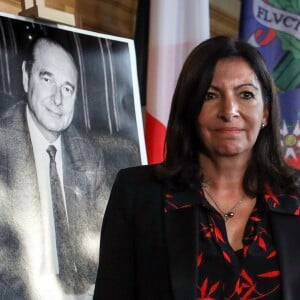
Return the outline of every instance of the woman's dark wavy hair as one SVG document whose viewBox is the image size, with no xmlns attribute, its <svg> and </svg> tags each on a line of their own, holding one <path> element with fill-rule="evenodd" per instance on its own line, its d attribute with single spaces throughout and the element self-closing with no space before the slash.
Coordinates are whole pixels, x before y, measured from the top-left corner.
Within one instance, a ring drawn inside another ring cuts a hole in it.
<svg viewBox="0 0 300 300">
<path fill-rule="evenodd" d="M 253 150 L 253 154 L 243 179 L 243 187 L 246 194 L 253 196 L 264 190 L 264 184 L 268 183 L 274 191 L 280 192 L 284 189 L 297 190 L 297 177 L 293 170 L 286 165 L 283 158 L 280 139 L 280 114 L 276 88 L 271 75 L 262 56 L 258 50 L 247 43 L 229 37 L 219 36 L 205 41 L 197 46 L 188 57 L 182 69 L 174 92 L 167 130 L 165 148 L 165 159 L 158 169 L 159 177 L 166 179 L 175 189 L 198 188 L 203 180 L 203 176 L 198 158 L 199 152 L 205 151 L 197 130 L 197 120 L 203 104 L 204 98 L 211 83 L 217 62 L 221 59 L 232 57 L 241 57 L 248 63 L 255 73 L 261 85 L 264 103 L 269 106 L 269 115 L 268 124 L 260 131 Z"/>
</svg>

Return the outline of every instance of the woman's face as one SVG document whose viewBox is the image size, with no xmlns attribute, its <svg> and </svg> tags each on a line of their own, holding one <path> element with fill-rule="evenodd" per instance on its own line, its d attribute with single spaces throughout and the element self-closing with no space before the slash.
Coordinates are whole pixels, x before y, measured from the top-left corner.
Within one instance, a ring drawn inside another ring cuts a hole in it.
<svg viewBox="0 0 300 300">
<path fill-rule="evenodd" d="M 198 132 L 207 150 L 211 156 L 230 156 L 243 155 L 247 158 L 251 157 L 251 152 L 263 123 L 267 125 L 269 111 L 267 105 L 264 105 L 263 100 L 261 86 L 254 72 L 247 62 L 243 58 L 237 57 L 221 59 L 216 65 L 215 70 L 211 84 L 206 94 L 203 106 L 198 117 Z"/>
</svg>

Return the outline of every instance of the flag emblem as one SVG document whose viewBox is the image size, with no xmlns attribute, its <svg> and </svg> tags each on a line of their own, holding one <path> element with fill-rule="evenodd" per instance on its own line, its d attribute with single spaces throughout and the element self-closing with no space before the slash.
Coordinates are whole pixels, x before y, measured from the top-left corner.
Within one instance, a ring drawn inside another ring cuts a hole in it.
<svg viewBox="0 0 300 300">
<path fill-rule="evenodd" d="M 281 130 L 282 141 L 284 152 L 284 156 L 286 160 L 289 164 L 290 165 L 298 169 L 300 169 L 300 127 L 299 120 L 293 128 L 289 129 L 286 122 L 285 121 L 281 122 L 283 123 Z"/>
<path fill-rule="evenodd" d="M 272 73 L 276 85 L 280 93 L 281 121 L 281 127 L 280 131 L 282 140 L 282 144 L 285 158 L 288 164 L 295 168 L 300 169 L 300 83 L 300 8 L 298 0 L 288 0 L 284 1 L 274 0 L 243 0 L 241 14 L 240 38 L 247 41 L 259 49 L 266 61 Z"/>
</svg>

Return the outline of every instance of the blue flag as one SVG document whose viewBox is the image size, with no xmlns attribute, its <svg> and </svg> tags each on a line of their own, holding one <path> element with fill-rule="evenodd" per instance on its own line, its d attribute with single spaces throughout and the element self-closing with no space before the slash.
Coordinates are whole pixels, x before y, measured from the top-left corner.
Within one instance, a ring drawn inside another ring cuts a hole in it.
<svg viewBox="0 0 300 300">
<path fill-rule="evenodd" d="M 279 91 L 281 111 L 281 135 L 285 158 L 288 164 L 297 169 L 300 169 L 300 0 L 242 0 L 240 24 L 240 38 L 248 42 L 260 50 L 267 62 Z"/>
</svg>

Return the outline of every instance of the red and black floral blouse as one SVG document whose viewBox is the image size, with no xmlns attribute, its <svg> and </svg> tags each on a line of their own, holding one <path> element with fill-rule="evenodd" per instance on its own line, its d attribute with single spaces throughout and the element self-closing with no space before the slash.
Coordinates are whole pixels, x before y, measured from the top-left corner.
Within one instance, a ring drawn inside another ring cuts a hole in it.
<svg viewBox="0 0 300 300">
<path fill-rule="evenodd" d="M 284 195 L 275 196 L 267 186 L 265 194 L 259 197 L 247 223 L 243 239 L 244 248 L 238 251 L 234 251 L 229 244 L 227 238 L 224 219 L 206 200 L 202 191 L 199 192 L 199 204 L 202 209 L 200 209 L 198 224 L 199 224 L 199 239 L 198 258 L 197 262 L 198 268 L 198 300 L 223 299 L 273 299 L 271 300 L 281 299 L 280 276 L 279 263 L 268 220 L 268 210 L 275 210 L 281 213 L 286 213 L 299 215 L 300 211 L 298 198 L 288 197 Z M 170 194 L 166 194 L 165 209 L 165 213 L 171 210 L 178 209 L 183 209 L 195 204 L 189 203 L 189 199 L 177 198 Z"/>
</svg>

